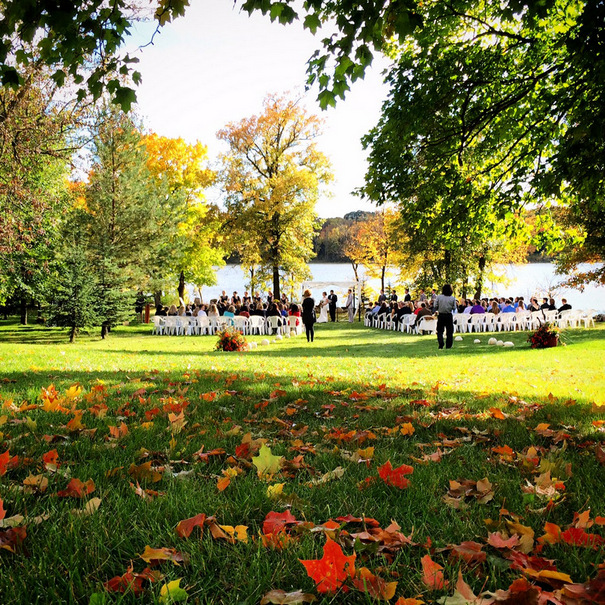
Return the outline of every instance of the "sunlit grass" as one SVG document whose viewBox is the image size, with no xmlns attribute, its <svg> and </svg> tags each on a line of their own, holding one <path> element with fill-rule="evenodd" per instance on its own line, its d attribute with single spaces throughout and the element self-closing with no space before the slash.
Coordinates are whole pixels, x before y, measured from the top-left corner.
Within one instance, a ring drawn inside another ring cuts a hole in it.
<svg viewBox="0 0 605 605">
<path fill-rule="evenodd" d="M 565 348 L 530 350 L 524 334 L 506 334 L 517 345 L 511 349 L 488 346 L 486 334 L 478 346 L 469 334 L 450 351 L 438 351 L 434 337 L 386 333 L 354 324 L 320 325 L 313 345 L 300 336 L 241 354 L 214 351 L 214 337 L 157 337 L 148 326 L 123 327 L 102 340 L 94 333 L 69 346 L 63 332 L 41 328 L 23 328 L 6 321 L 0 327 L 0 429 L 3 433 L 0 454 L 7 449 L 22 462 L 0 478 L 0 494 L 8 515 L 25 514 L 28 536 L 19 552 L 0 551 L 2 603 L 87 602 L 92 593 L 103 593 L 109 602 L 135 602 L 135 597 L 104 594 L 103 583 L 133 566 L 139 572 L 145 565 L 139 557 L 146 545 L 174 548 L 191 556 L 189 566 L 160 565 L 163 581 L 149 588 L 140 602 L 156 602 L 162 583 L 181 577 L 191 599 L 204 603 L 256 603 L 270 589 L 315 591 L 298 560 L 321 557 L 323 533 L 305 533 L 283 552 L 263 547 L 257 536 L 268 511 L 283 511 L 287 503 L 268 499 L 267 486 L 245 462 L 235 463 L 242 471 L 222 493 L 216 483 L 231 465 L 226 461 L 249 431 L 253 438 L 265 438 L 273 453 L 292 461 L 296 439 L 313 450 L 303 453 L 306 467 L 281 481 L 295 517 L 318 525 L 342 515 L 375 517 L 385 528 L 393 518 L 418 546 L 401 549 L 392 561 L 358 550 L 359 563 L 399 584 L 396 596 L 420 596 L 428 602 L 444 593 L 429 593 L 423 582 L 420 562 L 428 537 L 437 549 L 467 540 L 486 541 L 485 518 L 497 519 L 502 507 L 517 514 L 541 536 L 545 520 L 567 527 L 576 511 L 592 508 L 592 515 L 605 515 L 602 469 L 594 455 L 594 441 L 603 441 L 600 404 L 605 404 L 605 328 L 567 332 Z M 508 445 L 518 454 L 533 445 L 555 470 L 571 463 L 572 474 L 551 513 L 535 512 L 546 505 L 520 490 L 536 476 L 498 458 L 491 448 Z M 520 574 L 507 568 L 509 563 L 488 547 L 488 560 L 475 570 L 448 559 L 447 552 L 431 551 L 453 586 L 459 567 L 475 591 L 505 589 Z M 52 383 L 62 396 L 75 382 L 84 388 L 75 401 L 76 409 L 87 410 L 94 402 L 82 399 L 97 386 L 108 409 L 104 417 L 84 411 L 81 430 L 70 431 L 65 427 L 74 414 L 43 411 L 40 393 Z M 228 544 L 197 533 L 185 541 L 173 531 L 179 521 L 200 513 L 216 516 L 220 524 L 249 526 L 249 543 Z M 603 560 L 598 551 L 565 546 L 547 547 L 544 554 L 579 583 L 594 575 L 594 566 Z M 493 501 L 456 510 L 443 504 L 450 479 L 480 479 L 487 476 L 495 487 Z M 54 496 L 72 477 L 95 482 L 94 496 L 102 499 L 99 510 L 87 518 L 71 513 L 85 502 Z M 150 459 L 163 475 L 158 483 L 141 482 L 142 486 L 162 493 L 149 502 L 134 493 L 129 468 Z M 409 489 L 400 490 L 374 479 L 385 461 L 414 466 Z M 42 496 L 23 491 L 22 482 L 27 476 L 41 474 L 49 480 L 48 489 Z M 183 430 L 175 430 L 163 406 L 186 402 Z M 327 598 L 322 602 L 373 603 L 367 594 L 354 592 Z M 352 452 L 370 446 L 376 450 L 368 467 L 349 459 Z M 312 487 L 308 482 L 340 466 L 345 470 L 342 478 Z M 45 469 L 41 457 L 54 448 L 59 453 L 59 473 Z M 534 430 L 541 422 L 569 435 L 559 442 Z M 439 448 L 448 452 L 439 463 L 420 464 L 414 460 Z M 363 441 L 336 440 L 328 436 L 336 429 L 362 436 Z M 201 462 L 196 452 L 208 452 L 221 447 L 227 454 Z M 124 437 L 111 438 L 110 428 L 123 424 L 129 429 Z M 412 435 L 392 430 L 406 423 L 413 425 Z"/>
</svg>

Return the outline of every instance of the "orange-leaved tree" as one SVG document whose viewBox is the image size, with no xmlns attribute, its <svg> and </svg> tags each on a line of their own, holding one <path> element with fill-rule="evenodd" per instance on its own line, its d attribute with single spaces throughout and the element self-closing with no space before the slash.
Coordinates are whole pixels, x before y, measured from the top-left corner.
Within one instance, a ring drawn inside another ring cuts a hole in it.
<svg viewBox="0 0 605 605">
<path fill-rule="evenodd" d="M 224 188 L 227 216 L 224 228 L 230 235 L 234 250 L 240 254 L 242 265 L 247 266 L 254 262 L 270 270 L 273 280 L 273 293 L 276 298 L 280 296 L 280 274 L 294 274 L 303 280 L 308 271 L 307 264 L 313 253 L 313 236 L 317 226 L 315 204 L 324 187 L 332 178 L 327 157 L 318 151 L 313 141 L 319 135 L 320 121 L 316 116 L 309 115 L 298 101 L 270 94 L 265 100 L 262 113 L 228 125 L 216 135 L 228 144 L 230 150 L 221 156 L 222 167 L 218 176 Z"/>
</svg>

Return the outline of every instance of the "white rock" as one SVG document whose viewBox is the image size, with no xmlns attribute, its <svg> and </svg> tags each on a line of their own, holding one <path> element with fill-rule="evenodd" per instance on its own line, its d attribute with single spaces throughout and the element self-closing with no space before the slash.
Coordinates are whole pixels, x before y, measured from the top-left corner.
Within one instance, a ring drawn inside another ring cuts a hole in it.
<svg viewBox="0 0 605 605">
<path fill-rule="evenodd" d="M 498 340 L 496 343 L 497 346 L 503 346 L 504 344 L 505 343 L 501 340 Z"/>
<path fill-rule="evenodd" d="M 257 342 L 253 341 L 252 341 L 248 343 L 250 349 L 254 349 L 257 348 Z"/>
<path fill-rule="evenodd" d="M 479 339 L 474 339 L 474 344 L 480 344 L 481 342 L 481 340 Z"/>
<path fill-rule="evenodd" d="M 283 340 L 283 339 L 282 335 L 278 334 L 275 336 L 275 340 L 278 341 L 279 341 Z"/>
<path fill-rule="evenodd" d="M 510 341 L 505 341 L 503 344 L 504 347 L 515 347 L 514 342 Z"/>
<path fill-rule="evenodd" d="M 274 339 L 272 339 L 271 342 L 271 344 L 276 344 L 277 341 Z"/>
<path fill-rule="evenodd" d="M 270 344 L 268 339 L 263 339 L 260 344 L 262 345 L 260 346 L 266 346 Z"/>
<path fill-rule="evenodd" d="M 498 341 L 497 340 L 496 338 L 492 337 L 488 340 L 488 344 L 491 345 L 496 345 Z"/>
<path fill-rule="evenodd" d="M 455 338 L 455 341 L 463 341 L 463 337 L 459 335 L 458 334 Z"/>
<path fill-rule="evenodd" d="M 282 336 L 285 338 L 289 338 L 291 337 L 290 333 L 286 333 Z"/>
</svg>

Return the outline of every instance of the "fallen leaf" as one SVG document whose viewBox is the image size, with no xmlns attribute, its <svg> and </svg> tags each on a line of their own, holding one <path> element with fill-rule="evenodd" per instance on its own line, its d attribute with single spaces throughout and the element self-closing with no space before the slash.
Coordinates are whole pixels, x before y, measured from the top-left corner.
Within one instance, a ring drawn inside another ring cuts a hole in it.
<svg viewBox="0 0 605 605">
<path fill-rule="evenodd" d="M 160 548 L 153 548 L 147 545 L 144 551 L 139 557 L 151 565 L 154 565 L 161 561 L 172 561 L 175 565 L 179 565 L 181 563 L 186 562 L 186 556 L 172 548 L 168 548 L 164 547 Z"/>
<path fill-rule="evenodd" d="M 304 566 L 309 576 L 316 582 L 318 592 L 322 594 L 327 593 L 334 593 L 340 588 L 347 579 L 355 577 L 355 563 L 356 555 L 345 556 L 340 546 L 328 537 L 323 548 L 323 555 L 322 559 L 316 560 L 299 560 Z M 345 590 L 346 586 L 342 588 Z"/>
<path fill-rule="evenodd" d="M 296 605 L 302 603 L 311 603 L 316 601 L 316 596 L 300 591 L 296 591 L 288 593 L 282 590 L 271 590 L 263 596 L 260 602 L 260 605 L 267 605 L 271 604 L 278 605 Z"/>
<path fill-rule="evenodd" d="M 75 478 L 70 481 L 65 490 L 57 491 L 57 497 L 67 497 L 82 498 L 91 493 L 95 490 L 95 485 L 91 478 L 84 483 L 79 478 Z"/>
<path fill-rule="evenodd" d="M 404 476 L 413 473 L 413 467 L 404 464 L 394 469 L 392 468 L 390 460 L 385 463 L 385 464 L 378 468 L 378 473 L 380 477 L 386 484 L 395 486 L 401 489 L 406 489 L 409 485 L 409 481 Z"/>
<path fill-rule="evenodd" d="M 423 571 L 423 583 L 431 590 L 440 590 L 445 588 L 448 584 L 444 577 L 443 571 L 443 567 L 432 560 L 430 555 L 426 554 L 421 560 Z"/>
<path fill-rule="evenodd" d="M 186 601 L 188 597 L 188 593 L 184 589 L 180 588 L 181 579 L 177 579 L 163 585 L 160 591 L 160 603 L 172 603 Z"/>
<path fill-rule="evenodd" d="M 283 459 L 282 456 L 273 455 L 270 448 L 263 444 L 259 451 L 259 455 L 252 458 L 252 462 L 257 469 L 258 478 L 265 479 L 271 477 L 280 471 Z"/>
<path fill-rule="evenodd" d="M 203 535 L 203 528 L 206 518 L 206 516 L 203 512 L 193 517 L 183 520 L 178 523 L 175 531 L 180 537 L 184 538 L 188 538 L 192 532 L 195 527 L 200 527 L 201 532 L 200 537 Z"/>
</svg>

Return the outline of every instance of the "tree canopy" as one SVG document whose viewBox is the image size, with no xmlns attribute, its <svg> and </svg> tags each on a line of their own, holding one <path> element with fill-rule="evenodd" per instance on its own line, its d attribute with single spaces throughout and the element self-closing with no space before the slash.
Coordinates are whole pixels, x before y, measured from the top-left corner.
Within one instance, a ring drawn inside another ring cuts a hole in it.
<svg viewBox="0 0 605 605">
<path fill-rule="evenodd" d="M 317 220 L 314 208 L 322 187 L 332 178 L 326 157 L 318 151 L 313 141 L 319 132 L 320 120 L 309 114 L 295 101 L 277 96 L 270 96 L 265 100 L 262 114 L 228 124 L 217 136 L 229 144 L 229 151 L 222 156 L 222 168 L 218 176 L 225 192 L 227 215 L 226 227 L 230 232 L 235 249 L 240 253 L 244 267 L 257 264 L 271 269 L 274 296 L 280 297 L 280 274 L 294 274 L 305 278 L 306 264 L 312 254 L 313 238 Z"/>
</svg>

